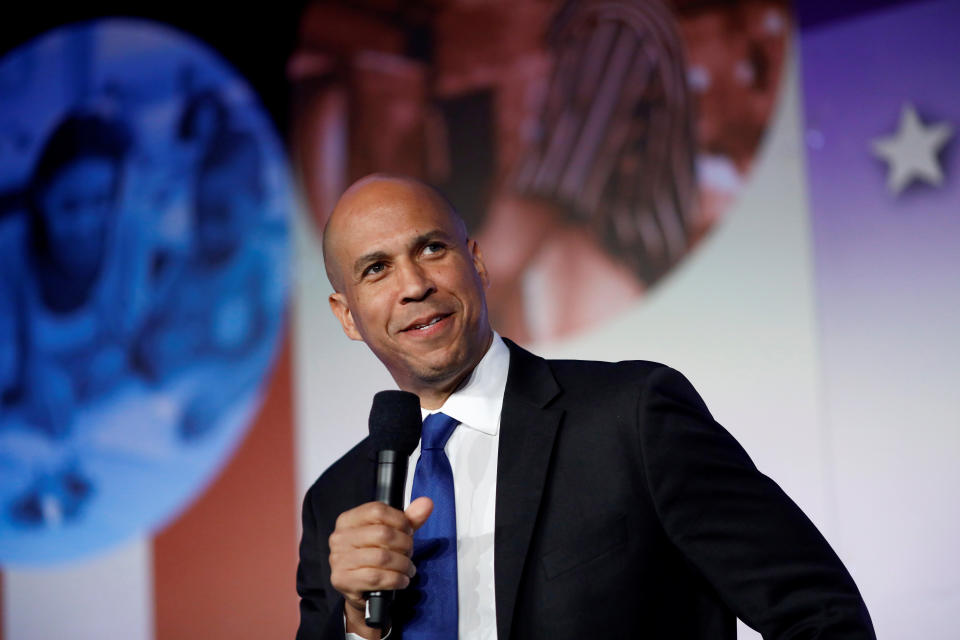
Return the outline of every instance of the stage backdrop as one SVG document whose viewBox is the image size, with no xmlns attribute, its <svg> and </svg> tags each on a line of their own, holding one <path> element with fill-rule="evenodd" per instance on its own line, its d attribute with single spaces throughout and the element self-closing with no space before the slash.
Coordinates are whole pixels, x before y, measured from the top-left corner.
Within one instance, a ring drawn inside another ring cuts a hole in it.
<svg viewBox="0 0 960 640">
<path fill-rule="evenodd" d="M 488 296 L 496 329 L 546 357 L 662 360 L 688 375 L 716 416 L 819 526 L 857 580 L 882 638 L 953 638 L 952 614 L 960 604 L 960 512 L 952 495 L 960 480 L 960 409 L 949 388 L 959 375 L 960 277 L 960 90 L 953 80 L 960 1 L 827 2 L 656 0 L 441 2 L 309 2 L 281 20 L 246 18 L 226 37 L 218 20 L 156 11 L 137 19 L 37 20 L 10 39 L 0 58 L 0 582 L 0 638 L 292 638 L 296 624 L 295 568 L 299 501 L 319 473 L 363 436 L 372 393 L 395 385 L 362 344 L 349 342 L 329 311 L 320 244 L 323 223 L 342 188 L 371 171 L 396 171 L 425 178 L 447 191 L 481 245 L 494 280 Z"/>
</svg>

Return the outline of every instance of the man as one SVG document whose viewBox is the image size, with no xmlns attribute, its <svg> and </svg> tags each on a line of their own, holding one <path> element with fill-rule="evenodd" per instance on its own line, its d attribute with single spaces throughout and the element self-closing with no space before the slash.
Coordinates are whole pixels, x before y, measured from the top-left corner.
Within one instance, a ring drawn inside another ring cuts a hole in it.
<svg viewBox="0 0 960 640">
<path fill-rule="evenodd" d="M 407 179 L 375 174 L 352 185 L 337 204 L 324 233 L 324 256 L 334 290 L 329 302 L 349 338 L 366 342 L 402 389 L 418 394 L 424 414 L 439 409 L 460 423 L 444 447 L 452 468 L 456 501 L 457 602 L 460 638 L 735 638 L 735 615 L 771 638 L 874 638 L 869 616 L 853 581 L 817 530 L 773 482 L 758 472 L 733 438 L 714 422 L 693 388 L 672 369 L 648 362 L 545 361 L 498 337 L 488 325 L 484 292 L 488 282 L 482 254 L 449 204 L 429 186 Z M 363 442 L 326 471 L 305 496 L 298 582 L 301 604 L 300 638 L 343 637 L 344 632 L 375 639 L 381 631 L 364 625 L 364 592 L 399 589 L 390 638 L 402 638 L 409 613 L 415 531 L 431 517 L 431 499 L 419 497 L 403 512 L 369 501 L 374 465 Z"/>
</svg>

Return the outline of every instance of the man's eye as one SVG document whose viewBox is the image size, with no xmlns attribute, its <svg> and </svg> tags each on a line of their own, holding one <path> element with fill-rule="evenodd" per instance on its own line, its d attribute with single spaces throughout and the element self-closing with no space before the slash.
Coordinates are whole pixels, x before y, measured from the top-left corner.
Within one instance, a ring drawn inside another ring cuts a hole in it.
<svg viewBox="0 0 960 640">
<path fill-rule="evenodd" d="M 382 272 L 385 268 L 385 264 L 381 262 L 373 263 L 364 270 L 362 275 L 365 276 L 371 275 L 375 275 Z"/>
<path fill-rule="evenodd" d="M 429 254 L 433 254 L 438 253 L 445 249 L 445 245 L 441 242 L 431 242 L 424 247 L 424 253 Z"/>
</svg>

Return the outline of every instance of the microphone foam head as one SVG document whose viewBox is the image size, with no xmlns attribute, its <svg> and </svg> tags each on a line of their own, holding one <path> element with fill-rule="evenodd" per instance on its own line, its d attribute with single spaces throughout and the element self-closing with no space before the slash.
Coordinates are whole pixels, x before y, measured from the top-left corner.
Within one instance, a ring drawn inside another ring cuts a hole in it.
<svg viewBox="0 0 960 640">
<path fill-rule="evenodd" d="M 373 451 L 390 450 L 409 456 L 413 452 L 420 440 L 422 424 L 420 404 L 418 396 L 409 392 L 397 390 L 388 390 L 375 393 L 369 419 L 369 430 Z"/>
</svg>

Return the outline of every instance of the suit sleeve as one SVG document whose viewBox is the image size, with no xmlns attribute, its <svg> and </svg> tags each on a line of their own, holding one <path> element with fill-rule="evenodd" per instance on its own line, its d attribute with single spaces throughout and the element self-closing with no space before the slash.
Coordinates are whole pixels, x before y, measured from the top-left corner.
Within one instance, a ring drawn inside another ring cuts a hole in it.
<svg viewBox="0 0 960 640">
<path fill-rule="evenodd" d="M 299 551 L 300 558 L 297 573 L 297 591 L 300 596 L 300 622 L 296 640 L 344 640 L 344 600 L 330 585 L 329 547 L 328 538 L 331 531 L 324 530 L 320 525 L 314 506 L 316 495 L 316 485 L 307 492 L 304 499 L 302 516 L 303 530 Z"/>
<path fill-rule="evenodd" d="M 848 571 L 813 524 L 775 482 L 760 473 L 735 439 L 714 421 L 697 393 L 682 375 L 664 366 L 650 375 L 639 401 L 639 432 L 650 491 L 660 519 L 669 538 L 696 570 L 700 572 L 737 616 L 768 639 L 876 639 L 865 604 Z"/>
</svg>

